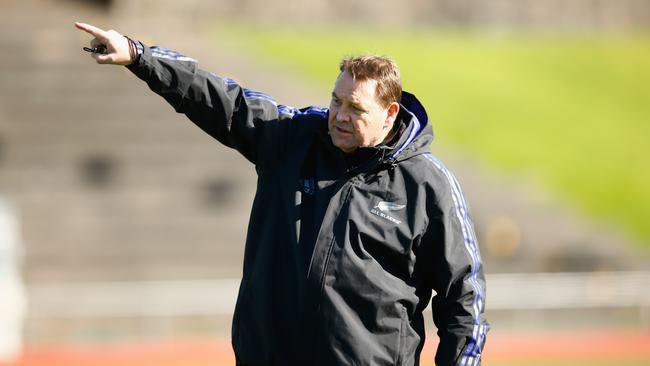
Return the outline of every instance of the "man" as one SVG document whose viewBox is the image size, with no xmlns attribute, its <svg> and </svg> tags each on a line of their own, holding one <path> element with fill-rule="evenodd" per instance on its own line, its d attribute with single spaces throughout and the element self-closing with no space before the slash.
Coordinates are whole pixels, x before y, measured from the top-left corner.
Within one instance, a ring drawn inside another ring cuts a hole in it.
<svg viewBox="0 0 650 366">
<path fill-rule="evenodd" d="M 479 365 L 488 325 L 483 317 L 485 290 L 481 259 L 467 207 L 455 178 L 430 152 L 432 133 L 425 110 L 413 95 L 402 91 L 398 68 L 389 58 L 366 56 L 343 60 L 334 88 L 329 109 L 314 107 L 301 109 L 280 105 L 267 95 L 240 87 L 236 82 L 198 69 L 196 62 L 175 52 L 157 47 L 149 48 L 114 31 L 107 31 L 79 22 L 76 26 L 94 36 L 90 46 L 106 50 L 92 55 L 98 63 L 125 65 L 152 89 L 211 136 L 240 152 L 256 166 L 258 186 L 252 209 L 245 250 L 243 274 L 233 321 L 232 341 L 238 365 L 417 365 L 424 342 L 423 312 L 435 290 L 431 306 L 440 341 L 435 361 L 439 365 Z"/>
</svg>

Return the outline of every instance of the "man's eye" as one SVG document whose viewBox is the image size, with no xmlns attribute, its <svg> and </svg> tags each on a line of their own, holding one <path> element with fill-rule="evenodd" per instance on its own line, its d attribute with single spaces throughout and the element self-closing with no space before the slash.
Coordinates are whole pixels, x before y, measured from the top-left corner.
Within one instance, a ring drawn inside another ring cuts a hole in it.
<svg viewBox="0 0 650 366">
<path fill-rule="evenodd" d="M 337 105 L 337 106 L 341 104 L 340 100 L 338 99 L 332 99 L 332 103 L 333 105 Z"/>
</svg>

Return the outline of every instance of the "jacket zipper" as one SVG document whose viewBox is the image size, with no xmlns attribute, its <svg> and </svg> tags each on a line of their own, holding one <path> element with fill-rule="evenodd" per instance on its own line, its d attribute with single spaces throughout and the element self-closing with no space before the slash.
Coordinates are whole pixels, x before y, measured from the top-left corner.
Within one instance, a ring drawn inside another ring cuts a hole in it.
<svg viewBox="0 0 650 366">
<path fill-rule="evenodd" d="M 346 190 L 344 199 L 340 207 L 344 206 L 349 202 L 353 186 L 354 186 L 356 182 L 360 180 L 359 174 L 365 171 L 368 172 L 375 172 L 376 169 L 381 166 L 383 159 L 383 155 L 379 161 L 373 161 L 374 158 L 369 162 L 346 172 L 341 179 L 343 186 Z M 328 249 L 320 280 L 320 289 L 317 301 L 317 313 L 320 313 L 321 309 L 321 302 L 323 295 L 325 278 L 333 249 L 336 237 L 333 234 L 332 238 L 328 244 Z M 332 227 L 333 231 L 334 227 Z"/>
<path fill-rule="evenodd" d="M 321 302 L 323 294 L 324 289 L 325 277 L 328 269 L 331 256 L 336 238 L 333 234 L 332 238 L 328 244 L 328 249 L 320 280 L 320 287 L 319 296 L 317 300 L 317 312 L 320 313 L 321 309 Z M 345 206 L 348 202 L 350 198 L 353 186 L 356 179 L 352 179 L 346 183 L 346 190 L 344 199 L 341 206 Z"/>
</svg>

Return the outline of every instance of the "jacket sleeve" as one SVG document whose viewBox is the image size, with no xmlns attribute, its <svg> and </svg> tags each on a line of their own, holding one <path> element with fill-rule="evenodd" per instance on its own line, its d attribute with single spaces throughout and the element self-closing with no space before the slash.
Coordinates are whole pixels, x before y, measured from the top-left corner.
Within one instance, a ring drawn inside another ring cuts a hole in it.
<svg viewBox="0 0 650 366">
<path fill-rule="evenodd" d="M 433 321 L 438 329 L 439 343 L 435 359 L 438 366 L 461 365 L 480 365 L 482 352 L 489 326 L 484 317 L 485 291 L 485 279 L 478 245 L 466 203 L 459 185 L 454 176 L 437 160 L 429 159 L 435 164 L 436 178 L 431 186 L 433 192 L 427 206 L 429 217 L 428 229 L 423 238 L 421 253 L 425 258 L 425 275 L 430 286 L 435 292 L 432 302 Z"/>
<path fill-rule="evenodd" d="M 150 89 L 161 96 L 179 113 L 183 113 L 194 123 L 204 131 L 228 147 L 236 149 L 253 163 L 259 164 L 261 159 L 270 156 L 285 144 L 281 140 L 286 123 L 267 123 L 278 122 L 280 118 L 277 103 L 270 97 L 262 93 L 243 88 L 232 80 L 219 77 L 213 73 L 199 69 L 197 61 L 165 48 L 143 46 L 141 55 L 134 64 L 127 66 L 135 75 L 147 83 Z"/>
</svg>

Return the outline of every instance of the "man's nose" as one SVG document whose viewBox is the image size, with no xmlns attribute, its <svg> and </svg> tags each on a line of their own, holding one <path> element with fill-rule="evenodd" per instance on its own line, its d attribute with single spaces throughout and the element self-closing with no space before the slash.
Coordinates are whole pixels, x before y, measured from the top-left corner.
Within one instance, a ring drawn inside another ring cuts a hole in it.
<svg viewBox="0 0 650 366">
<path fill-rule="evenodd" d="M 339 109 L 336 114 L 336 120 L 339 122 L 349 122 L 350 120 L 350 118 L 349 113 L 348 113 L 342 109 Z"/>
</svg>

